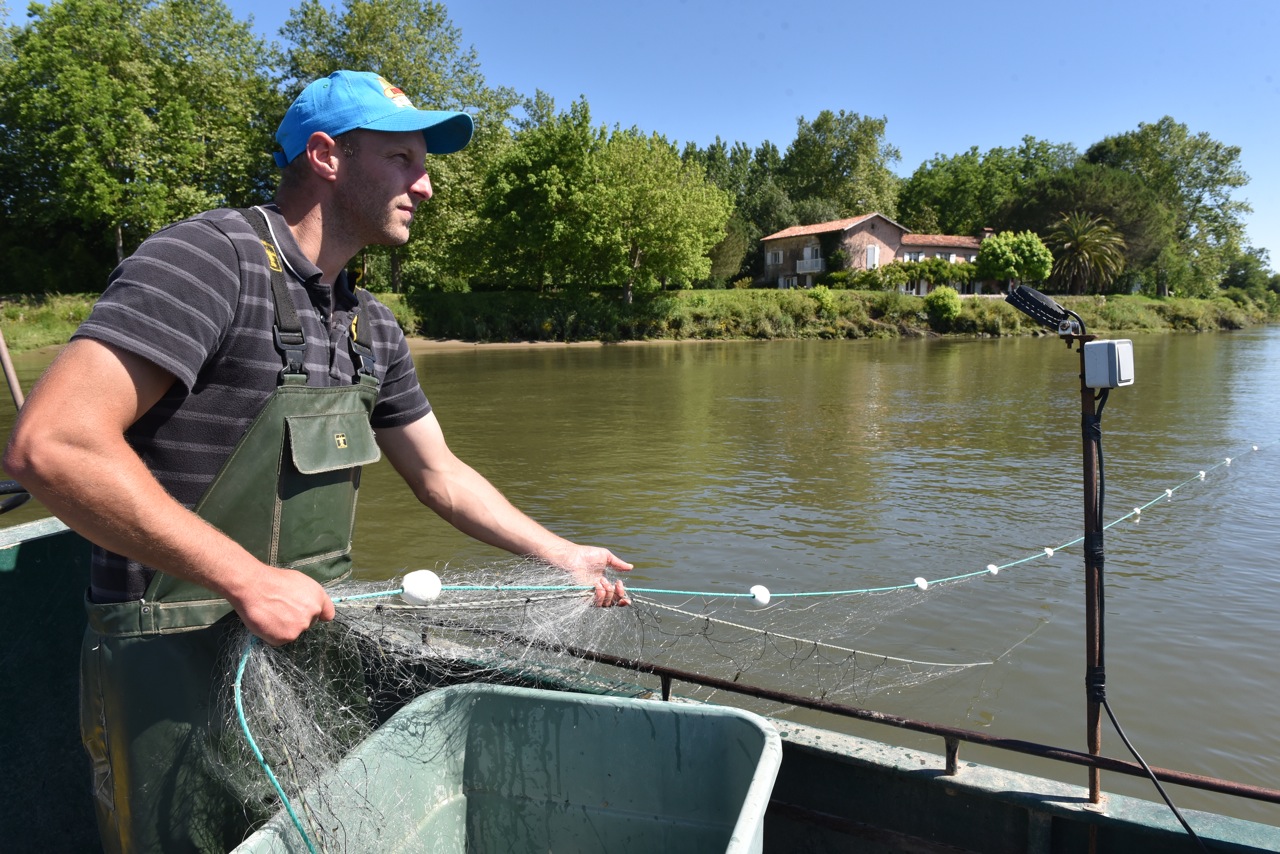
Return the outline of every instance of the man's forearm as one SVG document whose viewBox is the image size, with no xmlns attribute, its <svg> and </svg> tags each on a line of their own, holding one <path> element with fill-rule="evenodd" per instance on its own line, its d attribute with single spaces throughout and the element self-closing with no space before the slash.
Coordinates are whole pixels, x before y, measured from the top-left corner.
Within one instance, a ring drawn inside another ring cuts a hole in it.
<svg viewBox="0 0 1280 854">
<path fill-rule="evenodd" d="M 426 491 L 424 503 L 460 531 L 476 539 L 515 554 L 532 556 L 551 563 L 557 563 L 556 556 L 574 544 L 549 530 L 515 506 L 490 482 L 466 464 L 460 463 L 450 478 L 443 478 Z"/>
</svg>

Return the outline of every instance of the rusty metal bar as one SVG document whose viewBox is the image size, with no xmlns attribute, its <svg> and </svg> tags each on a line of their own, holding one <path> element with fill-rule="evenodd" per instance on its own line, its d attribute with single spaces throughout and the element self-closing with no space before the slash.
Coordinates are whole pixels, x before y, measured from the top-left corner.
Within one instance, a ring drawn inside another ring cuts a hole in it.
<svg viewBox="0 0 1280 854">
<path fill-rule="evenodd" d="M 1079 351 L 1082 425 L 1085 559 L 1086 675 L 1086 741 L 1089 753 L 1096 756 L 1101 755 L 1102 735 L 1100 705 L 1089 687 L 1101 664 L 1102 646 L 1102 606 L 1101 565 L 1091 544 L 1094 537 L 1099 536 L 1098 505 L 1098 446 L 1092 428 L 1096 413 L 1095 391 L 1085 384 L 1085 357 L 1084 344 L 1095 336 L 1073 336 Z M 1091 767 L 1087 773 L 1090 803 L 1100 803 L 1102 794 L 1100 768 Z"/>
<path fill-rule="evenodd" d="M 633 671 L 681 681 L 770 701 L 913 731 L 1047 759 L 1144 778 L 1149 776 L 1137 763 L 1022 740 L 1002 738 L 946 725 L 926 722 L 728 680 L 651 663 L 568 646 L 556 648 L 583 659 Z M 1162 781 L 1197 789 L 1231 795 L 1253 800 L 1280 804 L 1280 790 L 1266 788 L 1152 766 L 1152 773 Z"/>
<path fill-rule="evenodd" d="M 24 404 L 24 395 L 2 331 L 0 331 L 0 367 L 2 367 L 6 382 L 14 402 L 16 409 L 21 410 Z"/>
</svg>

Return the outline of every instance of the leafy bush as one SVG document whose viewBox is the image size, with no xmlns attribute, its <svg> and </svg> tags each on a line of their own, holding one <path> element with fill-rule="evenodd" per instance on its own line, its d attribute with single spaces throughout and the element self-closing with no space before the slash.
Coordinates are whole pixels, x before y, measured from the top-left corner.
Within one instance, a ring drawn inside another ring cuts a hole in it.
<svg viewBox="0 0 1280 854">
<path fill-rule="evenodd" d="M 877 292 L 871 300 L 871 317 L 881 319 L 887 322 L 898 322 L 915 315 L 921 311 L 923 304 L 921 298 L 904 294 L 895 289 Z"/>
<path fill-rule="evenodd" d="M 931 325 L 936 331 L 943 332 L 950 331 L 953 323 L 961 314 L 962 310 L 961 300 L 957 292 L 949 286 L 943 285 L 935 288 L 924 297 L 924 306 Z"/>
<path fill-rule="evenodd" d="M 962 300 L 962 314 L 952 321 L 951 331 L 956 332 L 997 337 L 1019 332 L 1028 327 L 1024 320 L 1025 316 L 1002 299 L 982 298 L 977 297 Z"/>
<path fill-rule="evenodd" d="M 1149 330 L 1161 328 L 1162 324 L 1160 317 L 1144 300 L 1132 298 L 1118 298 L 1112 297 L 1097 308 L 1093 321 L 1088 324 L 1089 329 L 1117 331 L 1128 330 Z"/>
<path fill-rule="evenodd" d="M 1156 303 L 1156 310 L 1168 326 L 1177 330 L 1206 331 L 1217 327 L 1215 313 L 1208 302 L 1190 299 L 1170 298 Z"/>
<path fill-rule="evenodd" d="M 829 288 L 825 286 L 816 286 L 809 291 L 809 295 L 818 305 L 820 314 L 829 319 L 835 319 L 838 313 L 838 311 L 835 300 Z"/>
</svg>

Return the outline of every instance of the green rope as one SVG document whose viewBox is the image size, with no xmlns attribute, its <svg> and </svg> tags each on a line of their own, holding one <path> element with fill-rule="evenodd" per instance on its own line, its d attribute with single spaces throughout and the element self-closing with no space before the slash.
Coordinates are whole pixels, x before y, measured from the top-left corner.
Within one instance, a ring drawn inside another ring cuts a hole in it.
<svg viewBox="0 0 1280 854">
<path fill-rule="evenodd" d="M 922 585 L 916 582 L 888 586 L 839 590 L 771 593 L 770 598 L 808 598 L 862 595 L 920 588 L 960 581 L 1009 569 L 1078 545 L 1085 540 L 1081 535 L 1059 546 L 999 565 L 991 564 L 979 570 L 926 581 Z M 590 585 L 494 585 L 442 585 L 442 591 L 461 592 L 499 591 L 504 592 L 559 592 L 592 590 Z M 1141 514 L 1145 510 L 1162 501 L 1171 500 L 1175 493 L 1196 482 L 1204 481 L 1208 473 L 1229 465 L 1237 458 L 1227 457 L 1222 461 L 1175 486 L 1105 526 L 1103 531 Z M 705 598 L 710 599 L 752 599 L 754 594 L 634 587 L 627 586 L 629 592 L 640 594 Z M 338 599 L 334 603 L 361 598 L 390 597 L 404 592 L 400 589 Z M 1261 446 L 1253 445 L 1250 450 L 1257 452 Z"/>
<path fill-rule="evenodd" d="M 245 667 L 253 647 L 258 641 L 257 636 L 249 635 L 238 665 L 234 686 L 234 702 L 243 734 L 255 757 L 282 801 L 283 805 L 302 838 L 310 854 L 317 854 L 316 849 L 283 788 L 261 751 L 252 735 L 244 712 L 242 698 L 242 684 Z"/>
</svg>

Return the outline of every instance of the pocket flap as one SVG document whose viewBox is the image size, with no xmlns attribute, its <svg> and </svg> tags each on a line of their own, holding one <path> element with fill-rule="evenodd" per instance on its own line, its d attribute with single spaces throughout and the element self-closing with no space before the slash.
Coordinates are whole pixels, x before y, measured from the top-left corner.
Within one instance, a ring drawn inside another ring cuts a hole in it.
<svg viewBox="0 0 1280 854">
<path fill-rule="evenodd" d="M 286 420 L 289 434 L 293 463 L 301 474 L 315 474 L 370 464 L 380 460 L 380 452 L 366 413 L 361 412 L 287 416 Z"/>
</svg>

